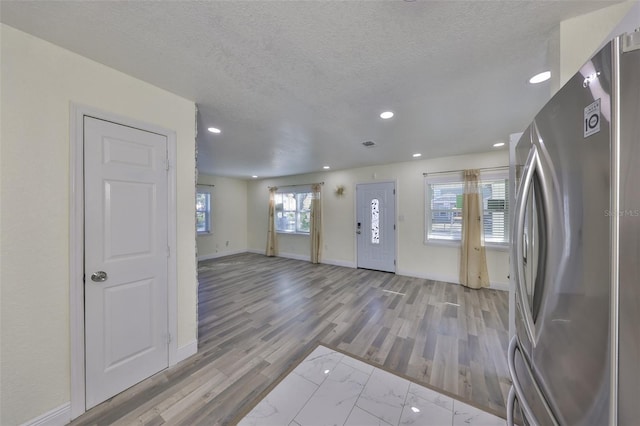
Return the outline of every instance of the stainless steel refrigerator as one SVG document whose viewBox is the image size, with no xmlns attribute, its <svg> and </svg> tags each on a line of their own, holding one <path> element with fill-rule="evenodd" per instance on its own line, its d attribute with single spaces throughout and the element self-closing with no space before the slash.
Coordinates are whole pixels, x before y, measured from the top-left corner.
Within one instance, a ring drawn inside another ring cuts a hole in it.
<svg viewBox="0 0 640 426">
<path fill-rule="evenodd" d="M 539 112 L 517 143 L 515 161 L 517 201 L 513 212 L 511 258 L 515 265 L 516 301 L 516 333 L 509 346 L 509 368 L 513 383 L 508 402 L 508 422 L 519 421 L 534 425 L 640 425 L 640 31 L 615 38 L 588 61 Z"/>
</svg>

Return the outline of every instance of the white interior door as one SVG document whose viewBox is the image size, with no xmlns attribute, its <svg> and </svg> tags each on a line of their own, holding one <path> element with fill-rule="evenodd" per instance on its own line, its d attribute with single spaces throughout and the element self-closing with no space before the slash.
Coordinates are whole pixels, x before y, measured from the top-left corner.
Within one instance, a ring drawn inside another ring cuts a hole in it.
<svg viewBox="0 0 640 426">
<path fill-rule="evenodd" d="M 85 116 L 84 121 L 85 279 L 85 313 L 86 409 L 94 406 L 168 366 L 168 217 L 167 140 L 165 136 Z"/>
<path fill-rule="evenodd" d="M 395 182 L 384 182 L 380 183 L 360 184 L 356 186 L 357 207 L 357 221 L 356 225 L 357 241 L 357 267 L 391 272 L 395 272 L 396 268 L 395 262 L 396 244 L 395 225 L 396 221 L 395 208 Z"/>
</svg>

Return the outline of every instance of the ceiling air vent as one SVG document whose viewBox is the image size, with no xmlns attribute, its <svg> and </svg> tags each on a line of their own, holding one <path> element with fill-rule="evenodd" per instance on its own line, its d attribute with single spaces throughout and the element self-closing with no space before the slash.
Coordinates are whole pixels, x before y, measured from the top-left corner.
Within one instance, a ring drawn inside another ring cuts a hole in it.
<svg viewBox="0 0 640 426">
<path fill-rule="evenodd" d="M 375 143 L 372 141 L 366 141 L 362 143 L 362 145 L 368 148 L 370 148 L 375 146 Z"/>
</svg>

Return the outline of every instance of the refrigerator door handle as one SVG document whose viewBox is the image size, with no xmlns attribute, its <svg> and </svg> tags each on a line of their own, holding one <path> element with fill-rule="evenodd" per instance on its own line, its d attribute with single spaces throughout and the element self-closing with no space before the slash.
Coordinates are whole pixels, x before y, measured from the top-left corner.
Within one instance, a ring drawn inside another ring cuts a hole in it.
<svg viewBox="0 0 640 426">
<path fill-rule="evenodd" d="M 525 397 L 524 391 L 516 373 L 515 360 L 516 350 L 521 352 L 520 358 L 525 365 L 525 368 L 531 372 L 531 367 L 526 359 L 520 350 L 517 335 L 511 339 L 508 350 L 508 366 L 512 382 L 512 386 L 509 396 L 513 401 L 508 400 L 507 403 L 513 405 L 513 407 L 508 405 L 507 410 L 507 416 L 514 416 L 515 401 L 517 401 L 528 424 L 532 426 L 546 425 L 555 426 L 559 426 L 559 424 L 543 395 L 535 380 L 531 376 L 533 389 L 529 389 L 539 396 L 541 405 L 540 408 L 546 412 L 546 417 L 543 424 L 539 421 Z M 511 395 L 511 390 L 513 390 L 514 395 Z"/>
<path fill-rule="evenodd" d="M 515 390 L 513 386 L 511 386 L 508 396 L 507 401 L 507 413 L 506 411 L 507 419 L 507 426 L 513 426 L 515 425 L 514 420 L 514 415 L 516 396 Z"/>
<path fill-rule="evenodd" d="M 513 336 L 510 342 L 508 350 L 508 366 L 512 380 L 512 387 L 510 391 L 508 403 L 507 412 L 507 421 L 509 426 L 513 425 L 513 412 L 515 400 L 516 398 L 526 418 L 532 426 L 536 426 L 540 425 L 527 402 L 523 397 L 524 392 L 523 391 L 517 377 L 515 367 L 515 351 L 518 349 L 517 336 Z M 509 417 L 510 413 L 512 418 L 512 423 L 509 423 Z M 513 389 L 513 395 L 511 395 Z"/>
<path fill-rule="evenodd" d="M 524 322 L 527 334 L 530 342 L 535 345 L 533 320 L 531 306 L 527 299 L 527 291 L 523 284 L 525 271 L 522 260 L 524 252 L 524 243 L 523 236 L 527 201 L 529 192 L 534 178 L 534 174 L 539 162 L 537 150 L 533 144 L 524 168 L 524 175 L 521 182 L 517 197 L 515 209 L 515 218 L 513 232 L 514 240 L 512 256 L 515 261 L 515 283 L 520 296 L 518 302 L 522 305 L 524 316 Z"/>
</svg>

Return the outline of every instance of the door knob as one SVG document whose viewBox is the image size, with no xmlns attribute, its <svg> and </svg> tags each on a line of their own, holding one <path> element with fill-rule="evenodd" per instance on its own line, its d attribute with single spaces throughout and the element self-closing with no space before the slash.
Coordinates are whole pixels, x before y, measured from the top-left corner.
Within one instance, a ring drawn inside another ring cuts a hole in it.
<svg viewBox="0 0 640 426">
<path fill-rule="evenodd" d="M 102 271 L 96 271 L 98 272 L 94 272 L 91 276 L 91 280 L 95 282 L 102 282 L 106 281 L 108 277 L 106 272 Z"/>
</svg>

